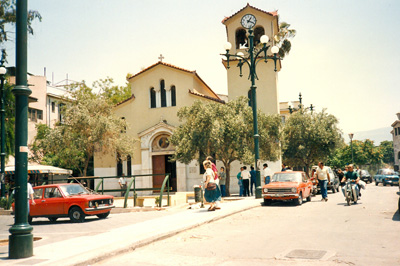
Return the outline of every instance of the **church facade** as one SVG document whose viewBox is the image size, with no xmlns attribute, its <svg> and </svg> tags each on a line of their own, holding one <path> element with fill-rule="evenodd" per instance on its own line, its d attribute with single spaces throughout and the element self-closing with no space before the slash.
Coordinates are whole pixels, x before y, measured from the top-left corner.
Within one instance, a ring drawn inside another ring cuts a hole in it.
<svg viewBox="0 0 400 266">
<path fill-rule="evenodd" d="M 187 165 L 177 162 L 170 162 L 169 158 L 174 152 L 174 147 L 168 141 L 174 130 L 181 123 L 176 115 L 180 107 L 191 106 L 195 100 L 212 101 L 224 104 L 223 100 L 207 85 L 195 71 L 188 70 L 159 61 L 136 74 L 128 78 L 132 93 L 130 98 L 118 104 L 115 108 L 116 114 L 127 121 L 130 126 L 126 132 L 138 139 L 133 156 L 123 161 L 119 159 L 117 154 L 95 155 L 94 162 L 94 176 L 147 175 L 154 175 L 137 178 L 135 187 L 160 187 L 164 177 L 153 174 L 171 173 L 171 186 L 174 191 L 193 191 L 193 185 L 199 185 L 202 179 L 200 167 L 196 159 Z M 276 13 L 269 13 L 248 5 L 222 22 L 227 28 L 227 38 L 233 45 L 232 53 L 245 49 L 246 36 L 242 34 L 244 29 L 240 24 L 240 20 L 245 14 L 252 13 L 258 18 L 256 27 L 258 40 L 262 34 L 268 35 L 272 41 L 278 30 L 278 18 Z M 277 89 L 277 75 L 274 71 L 273 61 L 266 64 L 260 63 L 257 67 L 258 79 L 257 83 L 257 104 L 262 111 L 268 114 L 279 114 L 279 107 Z M 247 78 L 249 72 L 243 71 L 243 77 L 239 76 L 238 68 L 234 67 L 237 62 L 233 61 L 230 68 L 227 72 L 228 78 L 228 100 L 233 100 L 240 96 L 249 96 L 250 82 Z M 237 192 L 236 169 L 239 171 L 240 166 L 239 162 L 233 162 L 231 169 L 231 192 Z M 105 186 L 110 189 L 119 188 L 117 180 L 111 179 L 105 179 Z M 274 162 L 270 167 L 277 172 L 280 168 L 280 162 Z M 218 161 L 217 167 L 223 166 Z M 224 59 L 222 64 L 226 65 Z"/>
</svg>

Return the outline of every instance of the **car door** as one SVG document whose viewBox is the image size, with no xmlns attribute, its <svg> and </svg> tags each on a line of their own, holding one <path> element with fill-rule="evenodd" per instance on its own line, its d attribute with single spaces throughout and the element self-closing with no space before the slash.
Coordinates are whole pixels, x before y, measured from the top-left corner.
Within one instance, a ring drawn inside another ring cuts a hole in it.
<svg viewBox="0 0 400 266">
<path fill-rule="evenodd" d="M 64 209 L 65 201 L 58 187 L 56 186 L 52 186 L 54 187 L 49 187 L 45 188 L 44 195 L 42 202 L 44 202 L 44 208 L 42 212 L 45 215 L 60 215 L 64 214 Z"/>
<path fill-rule="evenodd" d="M 29 216 L 40 216 L 41 214 L 41 210 L 42 210 L 44 206 L 42 201 L 43 197 L 43 188 L 34 188 L 34 197 L 35 205 L 32 205 L 31 199 L 29 202 L 30 206 Z"/>
<path fill-rule="evenodd" d="M 302 179 L 303 197 L 305 198 L 309 196 L 311 194 L 312 184 L 311 182 L 307 182 L 309 181 L 305 173 L 302 173 Z"/>
</svg>

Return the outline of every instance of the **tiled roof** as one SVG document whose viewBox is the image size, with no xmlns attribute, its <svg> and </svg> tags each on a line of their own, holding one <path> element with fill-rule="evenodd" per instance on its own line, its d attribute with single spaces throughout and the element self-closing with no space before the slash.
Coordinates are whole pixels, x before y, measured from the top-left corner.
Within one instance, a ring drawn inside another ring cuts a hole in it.
<svg viewBox="0 0 400 266">
<path fill-rule="evenodd" d="M 233 17 L 237 14 L 244 10 L 245 8 L 249 7 L 253 9 L 264 13 L 272 16 L 278 16 L 278 14 L 277 10 L 272 12 L 268 12 L 257 8 L 252 6 L 248 3 L 247 4 L 244 8 L 243 8 L 234 14 L 228 17 L 225 17 L 222 21 L 223 24 L 228 20 Z"/>
<path fill-rule="evenodd" d="M 189 88 L 189 93 L 197 96 L 205 98 L 211 100 L 221 103 L 225 103 L 225 101 L 220 99 L 221 98 L 214 98 L 200 93 L 193 89 L 194 90 L 190 90 Z"/>
<path fill-rule="evenodd" d="M 118 106 L 130 100 L 135 98 L 135 97 L 132 93 L 131 97 L 128 98 L 116 104 L 115 106 Z"/>
<path fill-rule="evenodd" d="M 217 94 L 205 83 L 197 73 L 196 71 L 192 71 L 182 68 L 175 66 L 171 64 L 165 63 L 160 61 L 146 68 L 134 75 L 126 79 L 129 80 L 140 75 L 141 74 L 159 65 L 167 66 L 168 67 L 182 71 L 186 72 L 187 73 L 195 75 L 198 79 L 201 82 L 206 86 L 215 97 L 216 99 L 221 100 Z"/>
</svg>

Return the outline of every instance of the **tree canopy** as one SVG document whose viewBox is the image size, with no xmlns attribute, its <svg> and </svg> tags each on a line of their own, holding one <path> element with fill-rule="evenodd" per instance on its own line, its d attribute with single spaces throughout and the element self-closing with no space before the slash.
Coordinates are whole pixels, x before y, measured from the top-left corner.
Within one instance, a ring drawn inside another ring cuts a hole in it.
<svg viewBox="0 0 400 266">
<path fill-rule="evenodd" d="M 328 114 L 324 110 L 321 112 L 311 112 L 305 109 L 301 109 L 294 113 L 287 119 L 282 132 L 282 147 L 283 159 L 286 164 L 293 166 L 307 167 L 307 172 L 313 164 L 327 159 L 329 155 L 333 153 L 335 149 L 343 145 L 343 141 L 341 137 L 341 132 L 338 127 L 338 121 L 335 116 Z"/>
<path fill-rule="evenodd" d="M 69 97 L 64 99 L 64 108 L 62 111 L 62 121 L 52 129 L 42 125 L 38 125 L 38 132 L 31 149 L 34 155 L 32 159 L 39 161 L 49 162 L 53 165 L 68 168 L 78 169 L 81 175 L 86 176 L 89 163 L 95 152 L 105 153 L 110 152 L 118 153 L 123 157 L 133 154 L 133 148 L 136 140 L 126 134 L 125 133 L 127 125 L 125 119 L 116 116 L 113 112 L 113 108 L 112 101 L 100 92 L 96 93 L 89 87 L 82 83 L 73 85 L 68 89 Z M 101 80 L 94 84 L 106 86 L 110 82 L 106 80 Z"/>
<path fill-rule="evenodd" d="M 248 98 L 242 97 L 237 100 L 223 104 L 212 102 L 197 101 L 191 106 L 181 108 L 178 112 L 178 117 L 183 123 L 174 132 L 171 141 L 175 148 L 174 159 L 184 163 L 188 163 L 195 159 L 199 160 L 200 165 L 202 159 L 199 155 L 202 153 L 208 155 L 214 155 L 216 159 L 222 161 L 226 169 L 227 177 L 230 177 L 230 165 L 233 161 L 238 160 L 249 165 L 254 162 L 253 120 L 252 111 L 248 104 Z M 259 109 L 258 116 L 260 143 L 260 159 L 274 161 L 278 159 L 279 153 L 279 137 L 280 119 L 278 115 L 265 115 Z M 229 178 L 227 178 L 226 188 L 229 196 Z"/>
</svg>

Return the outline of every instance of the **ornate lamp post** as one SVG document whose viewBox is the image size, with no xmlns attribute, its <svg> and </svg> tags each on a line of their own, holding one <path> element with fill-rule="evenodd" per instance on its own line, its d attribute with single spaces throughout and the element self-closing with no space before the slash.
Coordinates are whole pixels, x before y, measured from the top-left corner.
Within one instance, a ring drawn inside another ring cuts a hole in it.
<svg viewBox="0 0 400 266">
<path fill-rule="evenodd" d="M 15 223 L 9 230 L 11 234 L 9 237 L 9 259 L 16 259 L 30 257 L 33 255 L 33 235 L 31 234 L 33 227 L 28 224 L 28 217 L 27 168 L 28 149 L 27 145 L 28 133 L 28 96 L 32 93 L 27 84 L 27 19 L 28 15 L 27 0 L 17 0 L 16 5 L 16 85 L 12 91 L 14 93 L 16 102 L 15 111 L 16 118 L 15 123 Z"/>
<path fill-rule="evenodd" d="M 350 133 L 348 134 L 350 139 L 351 145 L 351 149 L 352 161 L 352 165 L 354 163 L 353 156 L 353 152 L 352 141 L 354 134 L 352 133 Z"/>
<path fill-rule="evenodd" d="M 224 46 L 226 53 L 221 55 L 226 56 L 227 63 L 227 67 L 229 70 L 229 62 L 230 58 L 239 59 L 238 67 L 240 68 L 240 75 L 242 78 L 242 67 L 246 64 L 249 68 L 250 73 L 248 79 L 251 79 L 251 103 L 253 114 L 254 147 L 256 174 L 256 189 L 255 198 L 262 198 L 261 180 L 260 176 L 259 161 L 259 137 L 258 132 L 257 111 L 256 92 L 255 79 L 257 78 L 256 69 L 257 63 L 262 60 L 267 63 L 269 58 L 274 61 L 275 67 L 274 71 L 276 72 L 276 62 L 281 59 L 277 55 L 280 49 L 276 46 L 271 47 L 272 56 L 268 56 L 267 52 L 271 45 L 267 45 L 269 37 L 265 35 L 261 36 L 260 41 L 263 45 L 261 49 L 254 48 L 254 32 L 253 28 L 256 23 L 256 19 L 254 15 L 250 14 L 247 14 L 242 17 L 241 22 L 242 26 L 248 30 L 249 49 L 245 51 L 249 52 L 246 56 L 240 52 L 236 54 L 230 54 L 229 51 L 232 46 L 228 41 Z"/>
<path fill-rule="evenodd" d="M 294 112 L 299 110 L 303 108 L 302 100 L 302 96 L 300 91 L 299 96 L 299 100 L 300 104 L 297 106 L 300 108 L 292 108 L 290 104 L 289 107 L 290 108 L 288 108 L 291 115 Z M 310 109 L 311 111 L 312 112 L 315 107 L 315 105 L 314 107 L 311 103 L 310 107 L 305 108 L 305 110 Z"/>
<path fill-rule="evenodd" d="M 5 154 L 5 119 L 4 98 L 4 84 L 5 80 L 6 68 L 4 67 L 5 57 L 6 55 L 5 50 L 2 50 L 2 56 L 0 62 L 0 113 L 1 119 L 0 117 L 1 129 L 0 135 L 1 137 L 1 154 L 0 152 L 1 160 L 1 171 L 0 175 L 1 189 L 1 198 L 5 197 Z"/>
</svg>

